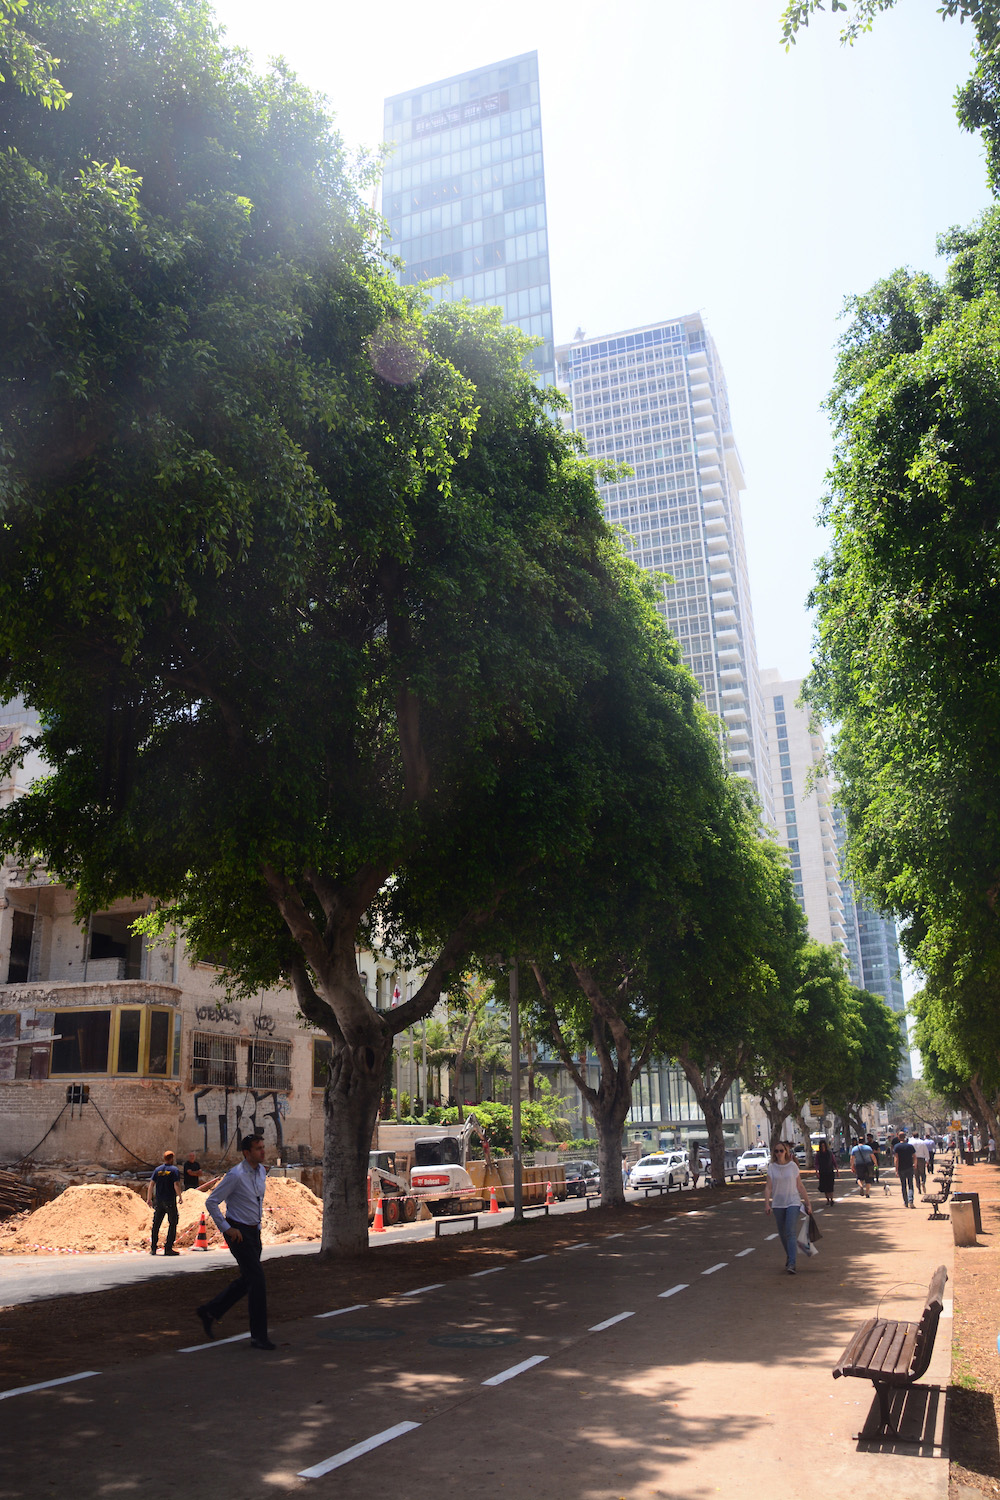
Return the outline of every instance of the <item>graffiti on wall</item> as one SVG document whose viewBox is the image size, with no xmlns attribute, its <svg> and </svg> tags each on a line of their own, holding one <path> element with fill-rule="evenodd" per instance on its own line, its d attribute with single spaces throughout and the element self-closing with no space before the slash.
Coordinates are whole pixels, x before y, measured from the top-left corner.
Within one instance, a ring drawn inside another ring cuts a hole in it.
<svg viewBox="0 0 1000 1500">
<path fill-rule="evenodd" d="M 200 1023 L 209 1022 L 216 1024 L 230 1024 L 239 1026 L 241 1022 L 241 1010 L 237 1007 L 218 1004 L 204 1004 L 196 1008 L 196 1017 Z M 262 1013 L 250 1018 L 255 1032 L 272 1035 L 275 1029 L 275 1018 L 268 1014 Z"/>
<path fill-rule="evenodd" d="M 288 1109 L 287 1100 L 273 1090 L 237 1090 L 220 1087 L 207 1087 L 194 1091 L 194 1118 L 203 1130 L 204 1144 L 202 1149 L 207 1153 L 216 1148 L 225 1151 L 231 1138 L 237 1141 L 244 1135 L 259 1134 L 279 1148 L 283 1148 L 283 1132 L 282 1121 Z"/>
</svg>

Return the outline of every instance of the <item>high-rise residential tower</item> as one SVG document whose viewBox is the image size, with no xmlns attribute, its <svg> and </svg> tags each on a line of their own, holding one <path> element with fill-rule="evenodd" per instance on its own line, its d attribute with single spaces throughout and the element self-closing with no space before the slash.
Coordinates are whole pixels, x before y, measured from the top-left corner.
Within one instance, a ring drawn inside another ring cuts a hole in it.
<svg viewBox="0 0 1000 1500">
<path fill-rule="evenodd" d="M 450 278 L 432 291 L 433 297 L 499 306 L 505 319 L 543 341 L 532 357 L 540 379 L 549 384 L 554 376 L 553 342 L 537 55 L 532 52 L 395 95 L 385 101 L 384 136 L 391 149 L 383 174 L 382 213 L 388 224 L 387 250 L 403 259 L 403 284 L 444 276 Z"/>
<path fill-rule="evenodd" d="M 761 674 L 778 836 L 789 851 L 795 894 L 806 916 L 810 936 L 821 943 L 840 945 L 848 956 L 835 817 L 829 782 L 821 770 L 824 747 L 822 736 L 811 729 L 808 711 L 796 705 L 803 685 L 801 679 L 783 680 L 776 669 L 765 669 Z"/>
<path fill-rule="evenodd" d="M 773 803 L 740 502 L 745 482 L 733 432 L 725 380 L 715 345 L 698 313 L 594 339 L 581 335 L 556 351 L 558 383 L 572 399 L 571 425 L 584 436 L 590 456 L 629 464 L 631 477 L 601 486 L 606 518 L 626 533 L 626 551 L 643 568 L 671 575 L 662 582 L 662 612 L 681 645 L 686 663 L 703 687 L 706 706 L 725 723 L 731 769 L 755 783 L 767 821 L 773 821 Z"/>
</svg>

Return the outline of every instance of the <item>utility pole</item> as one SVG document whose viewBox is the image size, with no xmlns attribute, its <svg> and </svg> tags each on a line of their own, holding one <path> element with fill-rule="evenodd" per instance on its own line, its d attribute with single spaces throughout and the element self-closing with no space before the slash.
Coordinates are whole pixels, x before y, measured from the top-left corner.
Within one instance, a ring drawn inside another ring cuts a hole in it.
<svg viewBox="0 0 1000 1500">
<path fill-rule="evenodd" d="M 514 1221 L 523 1221 L 523 1184 L 521 1138 L 520 1028 L 519 1023 L 519 980 L 518 963 L 516 957 L 511 962 L 509 981 L 510 1012 L 511 1022 L 511 1077 L 513 1156 Z"/>
</svg>

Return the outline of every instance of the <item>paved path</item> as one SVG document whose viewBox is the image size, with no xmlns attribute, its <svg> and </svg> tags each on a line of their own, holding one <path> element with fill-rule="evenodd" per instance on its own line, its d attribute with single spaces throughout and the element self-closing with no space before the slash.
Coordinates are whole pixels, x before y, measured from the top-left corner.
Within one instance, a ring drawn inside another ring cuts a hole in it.
<svg viewBox="0 0 1000 1500">
<path fill-rule="evenodd" d="M 206 1252 L 182 1250 L 175 1259 L 135 1252 L 79 1255 L 26 1254 L 0 1256 L 0 1306 L 11 1306 L 46 1298 L 102 1290 L 170 1276 L 202 1271 L 216 1263 L 232 1264 L 226 1247 L 212 1247 Z M 400 1224 L 368 1237 L 372 1249 L 406 1240 L 426 1240 L 434 1237 L 434 1222 L 430 1220 L 407 1225 Z M 266 1247 L 263 1259 L 293 1254 L 316 1254 L 317 1242 Z M 513 1209 L 501 1209 L 497 1216 L 482 1214 L 479 1232 L 508 1223 L 513 1216 Z M 552 1213 L 587 1213 L 588 1202 L 577 1197 L 552 1207 Z M 447 1233 L 472 1232 L 469 1225 L 458 1224 Z M 629 1192 L 628 1201 L 643 1201 L 642 1195 Z M 591 1213 L 598 1205 L 597 1198 L 588 1200 Z"/>
<path fill-rule="evenodd" d="M 894 1283 L 907 1283 L 882 1310 L 911 1316 L 937 1264 L 952 1260 L 951 1228 L 882 1194 L 867 1201 L 849 1195 L 822 1216 L 821 1254 L 789 1279 L 759 1201 L 738 1200 L 612 1236 L 601 1231 L 598 1213 L 583 1220 L 575 1247 L 362 1306 L 274 1328 L 276 1353 L 252 1352 L 244 1338 L 163 1351 L 129 1366 L 0 1400 L 0 1439 L 6 1453 L 0 1500 L 26 1500 L 62 1492 L 88 1497 L 140 1494 L 147 1500 L 189 1493 L 235 1500 L 290 1494 L 365 1500 L 384 1492 L 423 1497 L 537 1496 L 552 1500 L 611 1500 L 647 1496 L 694 1500 L 723 1495 L 774 1500 L 774 1495 L 847 1495 L 852 1500 L 947 1500 L 947 1466 L 941 1442 L 952 1325 L 945 1319 L 923 1397 L 927 1435 L 924 1445 L 856 1442 L 872 1401 L 871 1387 L 860 1381 L 832 1382 L 830 1368 L 859 1321 Z M 81 1351 L 81 1373 L 102 1363 L 97 1349 Z"/>
</svg>

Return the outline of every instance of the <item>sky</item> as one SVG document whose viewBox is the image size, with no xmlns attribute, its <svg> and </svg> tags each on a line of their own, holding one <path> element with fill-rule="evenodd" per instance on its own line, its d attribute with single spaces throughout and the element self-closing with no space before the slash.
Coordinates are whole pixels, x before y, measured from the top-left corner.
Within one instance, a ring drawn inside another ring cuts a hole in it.
<svg viewBox="0 0 1000 1500">
<path fill-rule="evenodd" d="M 326 0 L 216 0 L 229 43 L 247 48 L 260 68 L 280 54 L 305 83 L 327 95 L 349 147 L 379 149 L 384 97 L 530 50 L 538 50 L 555 337 L 558 344 L 581 328 L 591 337 L 700 310 L 716 342 L 727 376 L 735 435 L 748 478 L 743 507 L 760 665 L 796 678 L 808 670 L 813 629 L 806 604 L 815 561 L 826 545 L 817 517 L 831 451 L 830 427 L 821 405 L 831 383 L 844 302 L 899 266 L 941 273 L 934 246 L 939 232 L 974 219 L 990 203 L 979 139 L 959 131 L 952 96 L 970 72 L 971 31 L 936 14 L 937 0 L 903 0 L 851 49 L 839 44 L 839 16 L 819 15 L 787 54 L 780 42 L 781 0 L 621 0 L 614 8 L 588 0 L 505 0 L 504 4 L 381 1 L 373 11 Z"/>
</svg>

